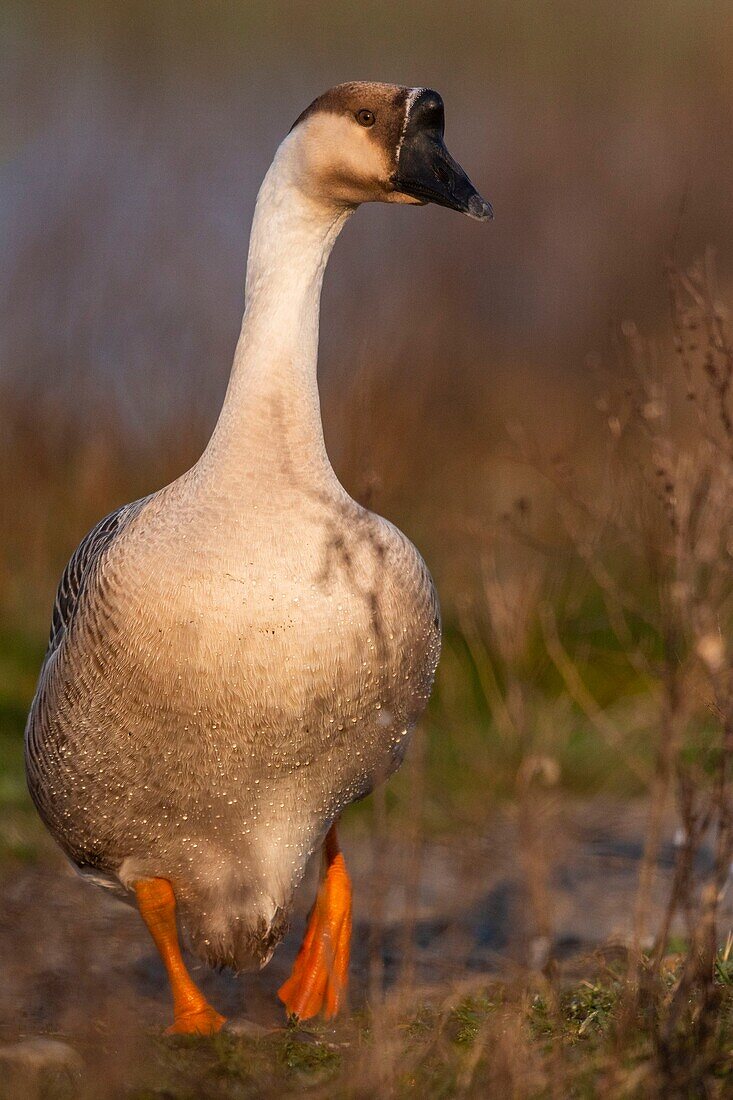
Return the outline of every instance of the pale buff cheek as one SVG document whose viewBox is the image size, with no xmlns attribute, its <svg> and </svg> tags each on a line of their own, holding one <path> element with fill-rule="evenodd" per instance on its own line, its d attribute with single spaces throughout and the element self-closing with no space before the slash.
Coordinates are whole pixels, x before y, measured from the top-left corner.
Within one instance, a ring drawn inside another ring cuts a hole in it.
<svg viewBox="0 0 733 1100">
<path fill-rule="evenodd" d="M 349 117 L 325 113 L 309 119 L 303 129 L 303 138 L 308 137 L 301 144 L 303 172 L 313 180 L 318 180 L 323 188 L 340 200 L 357 203 L 374 199 L 386 199 L 390 192 L 389 180 L 392 173 L 392 159 L 389 152 L 380 146 L 373 133 L 367 128 L 361 127 Z"/>
</svg>

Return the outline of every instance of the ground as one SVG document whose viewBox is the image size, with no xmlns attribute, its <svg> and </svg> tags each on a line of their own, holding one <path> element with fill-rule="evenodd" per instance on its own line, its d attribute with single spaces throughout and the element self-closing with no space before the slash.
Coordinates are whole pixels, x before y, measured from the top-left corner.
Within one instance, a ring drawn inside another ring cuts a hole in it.
<svg viewBox="0 0 733 1100">
<path fill-rule="evenodd" d="M 612 1014 L 632 921 L 647 809 L 645 802 L 575 801 L 566 799 L 545 805 L 543 822 L 554 858 L 546 886 L 547 935 L 537 935 L 520 865 L 516 811 L 497 810 L 483 836 L 423 840 L 406 848 L 386 828 L 377 845 L 363 818 L 344 828 L 344 847 L 355 886 L 355 921 L 350 1012 L 338 1024 L 287 1028 L 275 992 L 292 964 L 314 888 L 314 867 L 299 893 L 292 931 L 264 972 L 240 977 L 213 973 L 192 961 L 193 973 L 217 1008 L 246 1024 L 244 1035 L 206 1040 L 172 1040 L 161 1037 L 171 1012 L 163 970 L 137 913 L 79 879 L 29 818 L 21 827 L 32 831 L 35 846 L 3 860 L 0 924 L 0 1059 L 27 1039 L 61 1040 L 73 1067 L 54 1077 L 52 1095 L 146 1098 L 285 1096 L 311 1089 L 316 1096 L 363 1095 L 356 1077 L 373 1089 L 381 1058 L 389 1083 L 383 1095 L 413 1095 L 428 1088 L 433 1095 L 484 1094 L 487 1027 L 495 1028 L 521 972 L 523 1005 L 500 1025 L 501 1043 L 516 1027 L 524 1028 L 529 1059 L 513 1095 L 549 1095 L 546 1042 L 554 1029 L 542 968 L 551 956 L 562 975 L 562 1026 L 573 1043 L 592 1043 Z M 674 821 L 668 821 L 658 862 L 651 926 L 660 915 L 673 863 Z M 593 1058 L 586 1058 L 584 1077 L 604 1077 Z M 588 1084 L 573 1095 L 607 1095 Z M 721 923 L 731 924 L 730 898 Z M 27 1082 L 21 1092 L 0 1094 L 31 1096 Z M 45 1052 L 53 1064 L 58 1047 Z M 11 1072 L 3 1087 L 15 1089 Z"/>
</svg>

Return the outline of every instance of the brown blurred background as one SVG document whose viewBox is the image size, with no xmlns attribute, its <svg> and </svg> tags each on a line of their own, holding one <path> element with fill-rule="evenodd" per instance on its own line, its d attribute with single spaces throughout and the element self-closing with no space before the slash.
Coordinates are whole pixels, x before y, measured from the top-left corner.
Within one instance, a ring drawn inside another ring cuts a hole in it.
<svg viewBox="0 0 733 1100">
<path fill-rule="evenodd" d="M 733 129 L 731 125 L 733 20 L 726 0 L 645 0 L 643 4 L 586 2 L 404 3 L 68 3 L 4 3 L 1 13 L 5 104 L 0 123 L 2 246 L 0 352 L 3 442 L 0 605 L 5 623 L 35 633 L 45 622 L 56 576 L 84 529 L 121 500 L 158 486 L 196 458 L 211 428 L 224 391 L 240 320 L 248 230 L 257 188 L 277 145 L 302 107 L 330 84 L 354 77 L 435 86 L 446 99 L 448 145 L 495 207 L 496 221 L 482 228 L 442 210 L 363 209 L 339 242 L 325 281 L 320 375 L 328 444 L 340 475 L 355 494 L 366 495 L 419 540 L 439 578 L 458 569 L 464 538 L 450 539 L 455 513 L 482 518 L 514 495 L 516 470 L 496 467 L 504 423 L 521 415 L 557 444 L 581 449 L 590 430 L 586 355 L 606 344 L 609 327 L 629 314 L 653 330 L 667 311 L 662 262 L 673 250 L 683 261 L 713 243 L 724 279 L 733 266 Z"/>
<path fill-rule="evenodd" d="M 495 209 L 496 221 L 482 226 L 442 209 L 362 208 L 338 243 L 325 279 L 319 372 L 327 445 L 338 474 L 351 493 L 398 524 L 422 549 L 441 592 L 445 629 L 443 656 L 424 728 L 399 777 L 344 821 L 358 904 L 353 1001 L 374 1007 L 397 973 L 412 1012 L 428 986 L 442 996 L 441 1043 L 457 1022 L 498 1056 L 497 1096 L 569 1095 L 573 1053 L 581 1034 L 610 1039 L 615 1074 L 627 1040 L 640 1060 L 663 1044 L 636 1027 L 640 982 L 653 942 L 657 984 L 645 1019 L 677 1026 L 696 974 L 682 961 L 675 1010 L 666 1016 L 666 954 L 707 959 L 698 1014 L 707 1031 L 683 1030 L 674 1073 L 717 1035 L 705 1073 L 733 1043 L 733 938 L 716 964 L 728 987 L 727 1025 L 709 1026 L 716 922 L 696 919 L 700 881 L 714 882 L 722 931 L 732 922 L 727 880 L 730 768 L 721 732 L 733 728 L 733 678 L 725 648 L 733 625 L 733 345 L 725 334 L 733 285 L 733 11 L 729 0 L 538 0 L 233 3 L 6 1 L 0 5 L 3 105 L 0 115 L 0 849 L 0 1039 L 61 1033 L 98 1068 L 98 1096 L 129 1096 L 133 1038 L 162 1019 L 165 987 L 136 916 L 71 878 L 29 804 L 23 775 L 22 730 L 43 651 L 57 577 L 81 537 L 102 514 L 173 479 L 199 457 L 222 402 L 242 313 L 247 237 L 258 186 L 280 141 L 304 106 L 331 84 L 357 78 L 435 87 L 445 98 L 448 147 Z M 279 1095 L 302 1069 L 286 1036 L 277 1081 L 240 1091 L 230 1047 L 217 1047 L 222 1065 L 182 1064 L 182 1097 L 197 1073 L 196 1096 Z M 624 977 L 583 978 L 569 1002 L 550 966 L 612 941 L 630 951 Z M 454 1091 L 436 1092 L 430 1053 L 412 1079 L 425 1095 L 471 1095 L 482 1053 L 461 1040 L 440 1053 L 446 1066 L 465 1050 Z M 264 976 L 245 984 L 250 1005 L 268 1023 L 297 938 L 290 939 Z M 491 1014 L 515 994 L 485 995 L 485 981 L 509 960 L 520 969 L 512 1017 Z M 394 1081 L 401 1081 L 413 1028 L 400 1001 L 392 1019 Z M 381 1067 L 344 1060 L 345 1092 L 361 1079 L 379 1096 Z M 227 1012 L 236 1010 L 243 986 L 204 976 Z M 169 1052 L 145 1047 L 136 1071 L 169 1073 Z M 273 1074 L 273 1058 L 260 1053 L 262 1073 Z M 696 928 L 710 928 L 705 956 Z"/>
</svg>

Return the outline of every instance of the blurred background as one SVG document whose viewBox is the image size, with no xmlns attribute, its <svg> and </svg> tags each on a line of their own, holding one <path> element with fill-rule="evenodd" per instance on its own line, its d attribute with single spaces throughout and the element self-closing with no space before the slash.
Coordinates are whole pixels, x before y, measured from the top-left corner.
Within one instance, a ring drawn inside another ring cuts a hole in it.
<svg viewBox="0 0 733 1100">
<path fill-rule="evenodd" d="M 437 87 L 445 98 L 448 146 L 496 208 L 496 222 L 480 228 L 441 209 L 363 208 L 340 240 L 327 273 L 322 315 L 321 388 L 329 449 L 338 471 L 353 494 L 366 492 L 421 543 L 449 606 L 465 565 L 447 534 L 456 516 L 485 518 L 514 495 L 516 473 L 496 470 L 504 423 L 522 416 L 555 445 L 582 448 L 592 436 L 587 355 L 605 347 L 610 327 L 631 315 L 652 330 L 667 320 L 664 259 L 675 252 L 683 262 L 713 244 L 723 280 L 731 273 L 733 138 L 731 125 L 733 21 L 726 0 L 645 0 L 644 4 L 515 0 L 457 5 L 363 2 L 156 4 L 7 1 L 1 8 L 5 105 L 0 123 L 2 248 L 0 348 L 4 478 L 0 589 L 3 622 L 32 633 L 45 627 L 55 579 L 83 530 L 113 505 L 165 482 L 197 457 L 212 427 L 224 392 L 241 317 L 248 231 L 257 189 L 276 147 L 301 109 L 327 86 L 354 77 Z"/>
<path fill-rule="evenodd" d="M 646 803 L 654 784 L 662 675 L 648 663 L 664 649 L 659 617 L 659 571 L 650 570 L 645 507 L 628 467 L 609 476 L 607 435 L 619 436 L 622 421 L 608 413 L 609 383 L 624 395 L 628 348 L 647 365 L 671 356 L 681 316 L 670 317 L 669 262 L 682 270 L 706 254 L 698 288 L 720 317 L 733 282 L 733 18 L 728 0 L 504 0 L 446 3 L 321 0 L 287 3 L 5 1 L 0 10 L 4 102 L 0 118 L 0 800 L 0 842 L 7 868 L 54 861 L 25 795 L 20 742 L 60 572 L 79 539 L 102 514 L 173 479 L 201 454 L 222 400 L 241 319 L 247 240 L 257 189 L 280 140 L 303 108 L 324 89 L 343 80 L 366 79 L 435 87 L 445 99 L 448 147 L 495 209 L 495 222 L 481 226 L 439 208 L 364 207 L 340 238 L 325 278 L 319 375 L 327 445 L 337 472 L 351 494 L 397 523 L 419 545 L 439 585 L 445 618 L 445 652 L 419 752 L 382 803 L 352 815 L 355 838 L 420 800 L 420 820 L 431 838 L 486 837 L 488 826 L 529 852 L 522 864 L 534 908 L 521 958 L 553 942 L 552 889 L 570 940 L 591 942 L 623 929 L 633 878 L 622 888 L 613 911 L 603 910 L 603 863 L 590 893 L 575 880 L 553 887 L 533 846 L 547 819 L 523 817 L 523 797 L 552 814 L 570 804 L 575 840 L 591 845 L 620 827 L 631 867 L 643 858 Z M 624 509 L 584 536 L 578 494 L 587 502 L 635 501 L 636 548 L 624 546 Z M 622 631 L 609 604 L 608 572 L 588 568 L 596 560 L 636 587 L 636 601 Z M 475 917 L 485 932 L 525 907 L 512 885 Z M 571 506 L 555 495 L 569 468 L 575 478 Z M 487 937 L 488 951 L 504 951 L 509 940 Z M 595 931 L 576 918 L 582 908 L 594 914 Z"/>
</svg>

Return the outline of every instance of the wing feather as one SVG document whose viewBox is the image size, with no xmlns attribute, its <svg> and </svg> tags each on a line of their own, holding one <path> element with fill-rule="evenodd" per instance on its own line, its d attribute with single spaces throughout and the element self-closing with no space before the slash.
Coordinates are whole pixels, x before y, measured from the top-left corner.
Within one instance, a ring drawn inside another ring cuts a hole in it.
<svg viewBox="0 0 733 1100">
<path fill-rule="evenodd" d="M 56 593 L 46 657 L 50 656 L 58 647 L 69 628 L 80 604 L 89 578 L 93 573 L 103 555 L 138 510 L 143 501 L 137 501 L 118 508 L 100 520 L 82 540 L 70 559 L 63 573 Z"/>
</svg>

